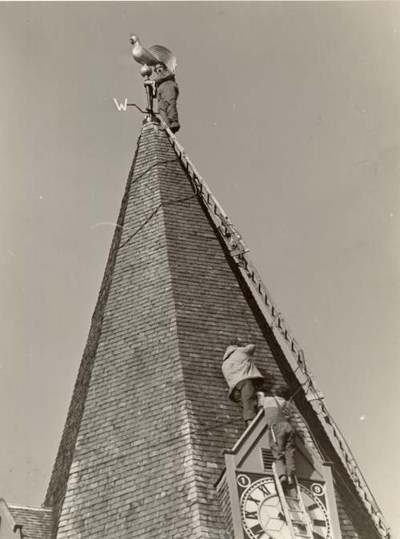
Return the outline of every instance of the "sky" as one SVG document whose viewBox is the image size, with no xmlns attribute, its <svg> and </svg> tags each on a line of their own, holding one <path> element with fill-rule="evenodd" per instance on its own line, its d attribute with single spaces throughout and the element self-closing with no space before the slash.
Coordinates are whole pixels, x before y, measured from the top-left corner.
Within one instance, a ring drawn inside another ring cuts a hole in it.
<svg viewBox="0 0 400 539">
<path fill-rule="evenodd" d="M 346 437 L 392 531 L 400 536 L 399 449 L 400 253 L 400 147 L 400 3 L 389 2 L 0 2 L 0 53 L 1 91 L 0 302 L 1 317 L 0 360 L 0 494 L 10 503 L 40 505 L 44 499 L 102 277 L 126 181 L 140 131 L 142 116 L 133 108 L 118 113 L 112 98 L 146 104 L 139 68 L 132 60 L 128 35 L 135 33 L 147 47 L 157 43 L 169 47 L 178 58 L 179 110 L 182 128 L 177 137 L 242 235 L 252 259 L 304 352 L 328 407 Z"/>
</svg>

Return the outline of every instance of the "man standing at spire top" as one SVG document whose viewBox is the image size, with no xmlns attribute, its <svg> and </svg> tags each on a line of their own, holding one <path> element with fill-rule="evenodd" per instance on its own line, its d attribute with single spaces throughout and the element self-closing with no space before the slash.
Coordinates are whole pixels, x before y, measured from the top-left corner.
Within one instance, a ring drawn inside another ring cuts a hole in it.
<svg viewBox="0 0 400 539">
<path fill-rule="evenodd" d="M 154 80 L 156 89 L 156 95 L 158 103 L 158 110 L 163 120 L 173 133 L 177 132 L 180 128 L 177 109 L 177 100 L 179 93 L 179 89 L 175 80 L 175 76 L 172 72 L 168 70 L 166 66 L 162 64 L 157 64 L 155 71 L 155 76 Z"/>
<path fill-rule="evenodd" d="M 162 63 L 156 65 L 155 70 L 155 76 L 153 80 L 149 78 L 150 79 L 145 80 L 144 84 L 151 87 L 152 97 L 157 97 L 158 107 L 158 111 L 162 119 L 168 128 L 175 134 L 180 128 L 177 109 L 177 100 L 179 93 L 179 89 L 175 79 L 175 75 Z"/>
</svg>

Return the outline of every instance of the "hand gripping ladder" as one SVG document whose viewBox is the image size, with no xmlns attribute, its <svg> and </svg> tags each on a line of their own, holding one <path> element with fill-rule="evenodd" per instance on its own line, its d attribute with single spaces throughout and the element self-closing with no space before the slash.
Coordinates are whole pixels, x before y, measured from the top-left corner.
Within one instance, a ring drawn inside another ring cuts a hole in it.
<svg viewBox="0 0 400 539">
<path fill-rule="evenodd" d="M 294 485 L 290 488 L 290 492 L 295 494 L 285 494 L 276 471 L 275 462 L 272 467 L 277 491 L 283 512 L 282 516 L 286 522 L 290 531 L 291 538 L 294 539 L 300 538 L 309 539 L 313 539 L 313 534 L 310 521 L 305 508 L 304 502 L 302 498 L 300 488 L 296 478 L 294 478 Z"/>
</svg>

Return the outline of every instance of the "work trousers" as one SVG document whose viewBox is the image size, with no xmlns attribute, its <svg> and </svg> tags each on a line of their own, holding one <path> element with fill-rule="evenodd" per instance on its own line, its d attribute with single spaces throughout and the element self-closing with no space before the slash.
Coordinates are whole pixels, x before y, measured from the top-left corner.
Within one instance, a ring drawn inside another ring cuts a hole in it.
<svg viewBox="0 0 400 539">
<path fill-rule="evenodd" d="M 257 390 L 255 380 L 251 379 L 247 379 L 238 383 L 234 389 L 231 396 L 232 400 L 240 405 L 242 408 L 243 417 L 244 421 L 248 421 L 253 419 L 257 414 Z"/>
<path fill-rule="evenodd" d="M 286 476 L 290 476 L 295 474 L 295 463 L 294 459 L 295 453 L 295 432 L 291 424 L 287 420 L 282 420 L 270 426 L 268 430 L 269 436 L 270 449 L 275 462 L 277 473 L 279 477 Z"/>
<path fill-rule="evenodd" d="M 180 128 L 177 109 L 176 99 L 171 99 L 170 101 L 162 100 L 159 101 L 158 106 L 159 113 L 166 124 L 171 130 L 173 133 L 177 132 Z"/>
</svg>

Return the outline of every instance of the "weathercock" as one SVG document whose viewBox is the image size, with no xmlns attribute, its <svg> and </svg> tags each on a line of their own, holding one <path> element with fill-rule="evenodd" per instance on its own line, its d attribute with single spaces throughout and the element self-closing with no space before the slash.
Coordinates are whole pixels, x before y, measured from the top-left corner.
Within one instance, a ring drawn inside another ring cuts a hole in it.
<svg viewBox="0 0 400 539">
<path fill-rule="evenodd" d="M 177 63 L 176 57 L 172 53 L 170 50 L 163 46 L 159 45 L 154 45 L 146 49 L 142 46 L 137 36 L 131 34 L 130 41 L 133 46 L 132 55 L 135 61 L 145 66 L 155 66 L 158 64 L 164 64 L 170 72 L 174 73 L 176 69 Z"/>
</svg>

